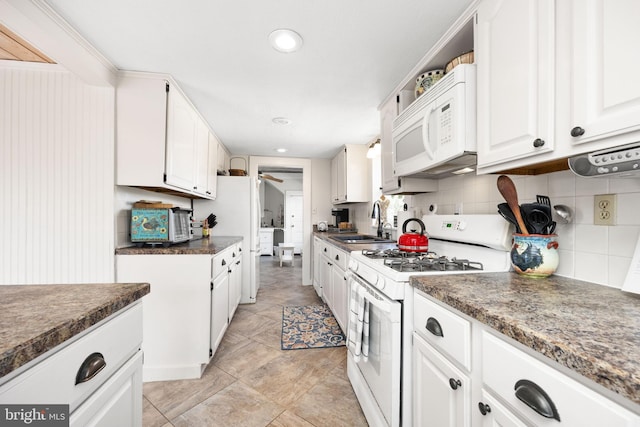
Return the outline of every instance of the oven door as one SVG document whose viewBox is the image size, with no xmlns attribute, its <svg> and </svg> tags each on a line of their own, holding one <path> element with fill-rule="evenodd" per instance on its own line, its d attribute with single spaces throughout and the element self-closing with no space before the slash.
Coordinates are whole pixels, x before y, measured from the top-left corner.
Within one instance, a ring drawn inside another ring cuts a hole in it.
<svg viewBox="0 0 640 427">
<path fill-rule="evenodd" d="M 362 355 L 356 357 L 350 345 L 347 360 L 349 378 L 368 422 L 372 426 L 400 426 L 401 346 L 401 325 L 402 303 L 388 298 L 382 293 L 351 271 L 349 277 L 349 289 L 361 290 L 363 296 L 368 303 L 369 337 L 368 357 Z"/>
</svg>

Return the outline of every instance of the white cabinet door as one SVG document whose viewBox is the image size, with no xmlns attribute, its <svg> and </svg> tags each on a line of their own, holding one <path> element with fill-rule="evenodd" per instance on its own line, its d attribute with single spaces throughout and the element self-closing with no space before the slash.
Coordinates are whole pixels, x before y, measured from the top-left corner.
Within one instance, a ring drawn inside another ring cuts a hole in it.
<svg viewBox="0 0 640 427">
<path fill-rule="evenodd" d="M 170 88 L 168 95 L 166 158 L 166 183 L 191 191 L 193 189 L 195 180 L 194 167 L 195 143 L 196 139 L 196 116 L 189 102 L 175 88 Z"/>
<path fill-rule="evenodd" d="M 346 272 L 338 267 L 334 264 L 332 268 L 332 305 L 330 307 L 339 325 L 346 334 L 346 330 L 348 317 L 347 309 L 348 311 L 348 284 Z"/>
<path fill-rule="evenodd" d="M 83 427 L 87 426 L 98 427 L 110 427 L 114 426 L 135 427 L 142 425 L 142 363 L 143 355 L 142 351 L 138 351 L 132 358 L 70 416 L 69 423 L 70 427 Z"/>
<path fill-rule="evenodd" d="M 195 193 L 206 197 L 208 192 L 208 180 L 209 136 L 209 131 L 206 125 L 203 121 L 196 117 L 195 122 L 195 181 L 193 189 Z"/>
<path fill-rule="evenodd" d="M 313 253 L 313 285 L 315 289 L 318 296 L 322 298 L 322 284 L 320 276 L 320 272 L 322 259 L 321 254 L 321 246 L 320 239 L 314 236 Z"/>
<path fill-rule="evenodd" d="M 573 0 L 571 14 L 572 25 L 560 27 L 558 31 L 573 32 L 565 35 L 572 41 L 571 50 L 571 77 L 567 83 L 571 85 L 571 118 L 566 138 L 576 143 L 588 142 L 607 136 L 622 134 L 640 129 L 640 56 L 629 53 L 634 52 L 640 39 L 640 27 L 637 22 L 640 11 L 640 3 L 636 0 Z M 573 128 L 576 136 L 570 135 Z"/>
<path fill-rule="evenodd" d="M 322 287 L 322 297 L 330 308 L 333 304 L 333 298 L 332 275 L 332 264 L 328 258 L 324 256 L 321 256 L 320 279 Z"/>
<path fill-rule="evenodd" d="M 337 201 L 347 201 L 347 194 L 346 167 L 347 169 L 346 160 L 346 147 L 338 152 L 335 158 L 336 166 L 336 173 L 335 177 L 336 181 L 336 192 Z"/>
<path fill-rule="evenodd" d="M 488 392 L 484 388 L 482 391 L 482 399 L 477 406 L 482 416 L 482 427 L 524 427 L 528 426 L 524 423 L 497 400 Z"/>
<path fill-rule="evenodd" d="M 228 325 L 229 305 L 229 275 L 226 270 L 218 275 L 213 282 L 213 288 L 211 291 L 211 328 L 210 347 L 212 350 L 211 357 L 220 343 L 226 330 Z"/>
<path fill-rule="evenodd" d="M 381 120 L 380 128 L 381 152 L 381 179 L 383 192 L 396 190 L 399 186 L 397 177 L 394 170 L 393 145 L 392 139 L 393 121 L 397 115 L 398 106 L 395 98 L 391 98 L 380 110 Z"/>
<path fill-rule="evenodd" d="M 218 151 L 219 142 L 215 136 L 209 132 L 208 135 L 208 142 L 207 183 L 207 192 L 206 196 L 211 199 L 215 199 L 217 194 L 217 173 Z"/>
<path fill-rule="evenodd" d="M 472 391 L 470 378 L 453 365 L 428 344 L 418 335 L 414 332 L 413 337 L 413 426 L 436 426 L 440 427 L 471 426 L 471 395 Z"/>
<path fill-rule="evenodd" d="M 229 272 L 229 291 L 228 314 L 229 322 L 231 321 L 240 301 L 241 295 L 241 285 L 242 287 L 241 274 L 242 269 L 241 262 L 241 255 L 235 248 L 234 251 L 235 257 L 232 257 Z"/>
<path fill-rule="evenodd" d="M 477 20 L 476 60 L 477 68 L 477 95 L 478 167 L 487 166 L 554 150 L 554 97 L 555 49 L 554 0 L 482 0 L 478 9 Z"/>
</svg>

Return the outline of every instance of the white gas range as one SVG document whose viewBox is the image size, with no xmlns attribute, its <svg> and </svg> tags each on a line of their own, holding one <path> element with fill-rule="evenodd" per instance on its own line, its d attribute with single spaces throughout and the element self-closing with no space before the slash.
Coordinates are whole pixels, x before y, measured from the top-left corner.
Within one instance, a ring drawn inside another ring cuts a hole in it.
<svg viewBox="0 0 640 427">
<path fill-rule="evenodd" d="M 425 215 L 422 219 L 429 238 L 429 253 L 407 253 L 396 250 L 364 251 L 351 251 L 349 266 L 349 280 L 351 321 L 360 315 L 357 327 L 350 325 L 347 366 L 348 375 L 368 422 L 372 426 L 411 426 L 411 351 L 402 351 L 404 343 L 410 343 L 413 326 L 413 293 L 409 281 L 410 277 L 438 274 L 474 274 L 489 272 L 509 271 L 511 267 L 509 253 L 513 228 L 500 215 Z M 352 337 L 364 329 L 366 333 L 359 336 L 366 345 Z"/>
</svg>

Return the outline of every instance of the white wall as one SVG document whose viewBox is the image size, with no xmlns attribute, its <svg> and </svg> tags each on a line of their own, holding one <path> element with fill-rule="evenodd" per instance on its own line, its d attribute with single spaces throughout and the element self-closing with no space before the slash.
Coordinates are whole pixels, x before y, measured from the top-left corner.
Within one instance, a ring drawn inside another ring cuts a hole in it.
<svg viewBox="0 0 640 427">
<path fill-rule="evenodd" d="M 568 170 L 549 174 L 533 176 L 511 176 L 516 186 L 521 203 L 534 202 L 537 194 L 549 196 L 553 205 L 564 204 L 574 209 L 574 223 L 566 225 L 558 225 L 560 264 L 556 274 L 620 288 L 627 272 L 640 231 L 640 179 L 609 179 L 597 178 L 589 179 L 578 177 Z M 504 201 L 496 186 L 497 175 L 461 176 L 439 180 L 439 192 L 413 196 L 413 206 L 420 208 L 425 214 L 429 205 L 436 203 L 438 213 L 453 213 L 457 203 L 461 203 L 463 214 L 497 213 L 496 205 Z M 595 194 L 617 194 L 617 226 L 601 226 L 593 225 L 594 211 L 593 202 Z"/>
<path fill-rule="evenodd" d="M 312 211 L 311 218 L 312 224 L 316 225 L 320 221 L 326 221 L 331 222 L 332 218 L 331 213 L 332 206 L 331 199 L 331 172 L 330 159 L 311 159 L 312 179 L 312 203 Z"/>
<path fill-rule="evenodd" d="M 114 181 L 114 88 L 106 86 L 90 86 L 58 65 L 21 63 L 14 61 L 0 61 L 1 102 L 0 113 L 0 200 L 3 208 L 0 217 L 1 252 L 0 263 L 0 284 L 27 284 L 113 282 L 114 278 L 114 221 L 113 217 Z"/>
</svg>

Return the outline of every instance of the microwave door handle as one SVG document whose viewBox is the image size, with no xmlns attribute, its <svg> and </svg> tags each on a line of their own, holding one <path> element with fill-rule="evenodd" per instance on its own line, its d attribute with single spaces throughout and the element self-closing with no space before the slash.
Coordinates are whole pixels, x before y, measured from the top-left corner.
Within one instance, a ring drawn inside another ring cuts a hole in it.
<svg viewBox="0 0 640 427">
<path fill-rule="evenodd" d="M 423 120 L 422 131 L 423 143 L 426 153 L 430 160 L 434 160 L 435 156 L 435 152 L 437 145 L 436 141 L 437 135 L 437 131 L 436 127 L 437 119 L 435 104 L 432 104 L 430 109 L 425 115 Z"/>
</svg>

